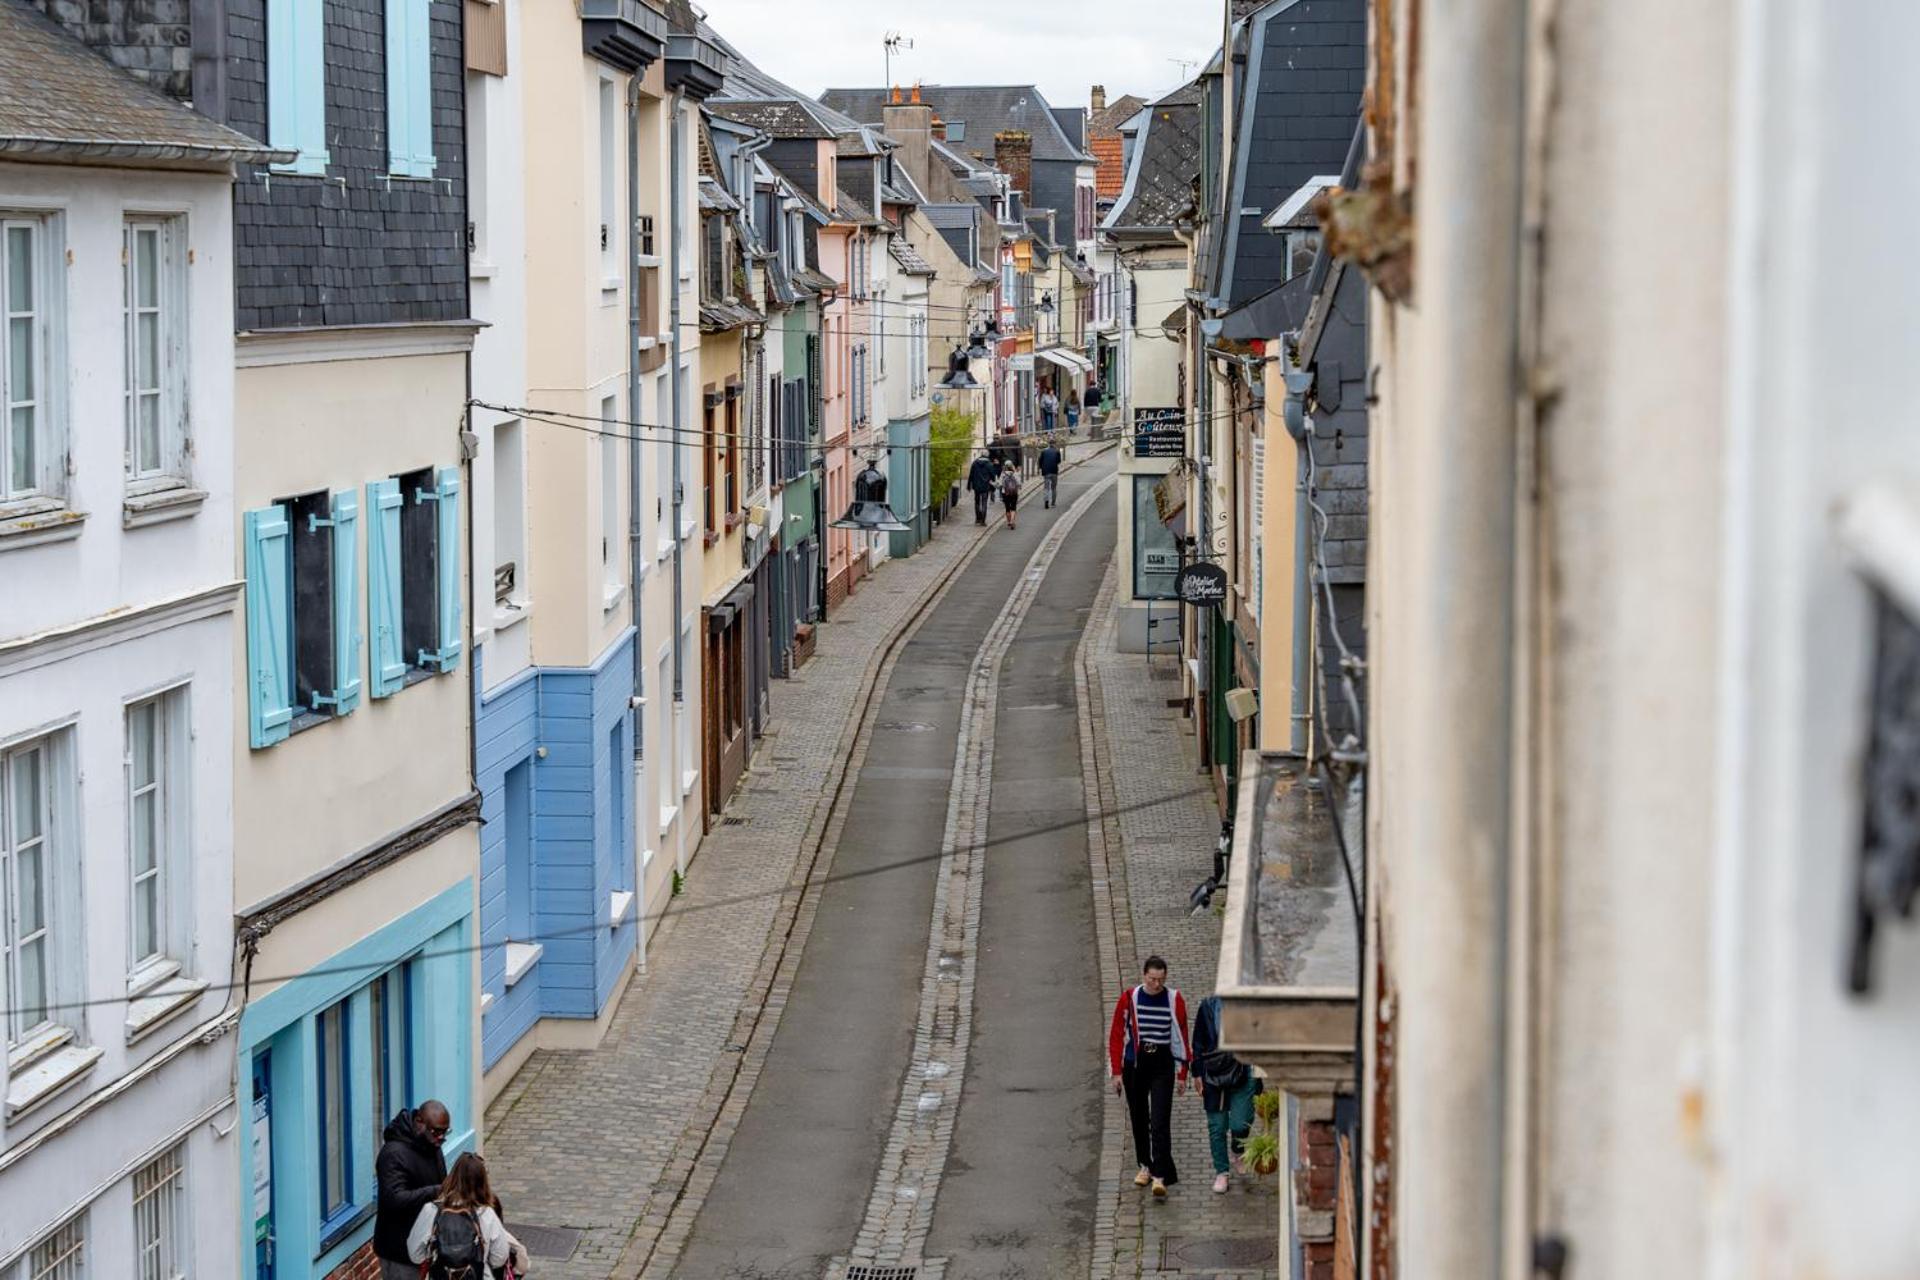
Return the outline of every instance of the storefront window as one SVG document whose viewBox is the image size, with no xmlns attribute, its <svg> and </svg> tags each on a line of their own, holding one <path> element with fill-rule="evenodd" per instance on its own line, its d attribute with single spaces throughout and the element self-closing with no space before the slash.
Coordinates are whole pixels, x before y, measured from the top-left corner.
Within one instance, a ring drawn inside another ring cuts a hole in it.
<svg viewBox="0 0 1920 1280">
<path fill-rule="evenodd" d="M 1175 582 L 1180 565 L 1178 547 L 1172 532 L 1161 520 L 1155 495 L 1161 477 L 1150 475 L 1135 475 L 1133 479 L 1133 598 L 1138 599 L 1172 599 L 1175 594 Z"/>
</svg>

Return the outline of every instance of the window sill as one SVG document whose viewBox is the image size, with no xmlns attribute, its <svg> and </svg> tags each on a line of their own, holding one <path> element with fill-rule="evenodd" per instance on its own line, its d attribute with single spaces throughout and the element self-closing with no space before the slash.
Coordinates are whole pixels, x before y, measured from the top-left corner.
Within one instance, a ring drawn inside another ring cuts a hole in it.
<svg viewBox="0 0 1920 1280">
<path fill-rule="evenodd" d="M 604 613 L 610 613 L 620 606 L 626 596 L 627 590 L 625 584 L 615 584 L 603 588 L 602 605 Z"/>
<path fill-rule="evenodd" d="M 160 983 L 129 1003 L 125 1023 L 126 1042 L 131 1046 L 177 1015 L 189 1009 L 210 986 L 206 981 L 176 975 Z"/>
<path fill-rule="evenodd" d="M 497 636 L 523 623 L 530 615 L 533 605 L 531 600 L 510 601 L 503 604 L 496 602 L 492 624 L 492 633 Z"/>
<path fill-rule="evenodd" d="M 87 514 L 73 510 L 58 500 L 42 500 L 24 504 L 0 512 L 0 551 L 22 548 L 79 538 Z"/>
<path fill-rule="evenodd" d="M 483 1018 L 488 1014 L 492 1006 L 495 1002 L 495 997 L 491 992 L 486 992 L 481 995 L 479 1005 L 480 1013 Z"/>
<path fill-rule="evenodd" d="M 489 280 L 493 278 L 497 269 L 494 263 L 478 260 L 470 260 L 468 274 L 470 279 L 477 280 Z"/>
<path fill-rule="evenodd" d="M 6 1120 L 10 1122 L 44 1103 L 88 1073 L 104 1054 L 99 1047 L 82 1047 L 70 1043 L 73 1033 L 67 1028 L 58 1028 L 61 1038 L 54 1048 L 38 1053 L 24 1069 L 10 1068 L 5 1103 Z"/>
<path fill-rule="evenodd" d="M 207 491 L 180 485 L 141 494 L 130 494 L 123 500 L 123 528 L 132 529 L 188 518 L 198 513 L 208 497 Z"/>
<path fill-rule="evenodd" d="M 689 770 L 682 775 L 682 793 L 683 799 L 691 794 L 697 784 L 699 775 L 697 770 Z"/>
<path fill-rule="evenodd" d="M 677 805 L 664 807 L 659 810 L 658 821 L 659 832 L 663 837 L 672 827 L 677 818 L 681 808 Z"/>
<path fill-rule="evenodd" d="M 626 922 L 632 911 L 635 895 L 632 891 L 613 891 L 610 896 L 609 928 L 617 928 Z"/>
<path fill-rule="evenodd" d="M 506 957 L 504 986 L 509 989 L 518 984 L 540 960 L 544 950 L 542 944 L 509 942 L 505 944 Z"/>
<path fill-rule="evenodd" d="M 698 527 L 696 521 L 689 519 L 682 523 L 679 534 L 680 541 L 684 542 L 690 539 Z"/>
</svg>

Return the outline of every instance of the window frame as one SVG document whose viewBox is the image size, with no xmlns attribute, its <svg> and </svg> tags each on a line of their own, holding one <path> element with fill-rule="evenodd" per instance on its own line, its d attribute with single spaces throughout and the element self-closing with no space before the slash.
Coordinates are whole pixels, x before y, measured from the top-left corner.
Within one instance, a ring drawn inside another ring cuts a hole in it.
<svg viewBox="0 0 1920 1280">
<path fill-rule="evenodd" d="M 0 972 L 4 973 L 5 1024 L 0 1037 L 10 1050 L 31 1041 L 59 1024 L 54 1014 L 60 997 L 60 879 L 57 864 L 61 841 L 56 793 L 60 731 L 25 738 L 0 747 Z M 29 840 L 39 858 L 39 921 L 30 938 L 22 940 L 19 930 L 19 855 Z M 37 756 L 36 795 L 39 822 L 38 831 L 22 840 L 17 812 L 20 792 L 15 773 L 19 760 L 29 756 Z M 23 965 L 17 960 L 22 949 L 37 944 L 40 950 L 41 984 L 37 1005 L 29 1003 L 21 985 Z M 41 1015 L 31 1022 L 22 1020 L 29 1012 Z"/>
<path fill-rule="evenodd" d="M 314 1014 L 313 1035 L 315 1079 L 315 1118 L 318 1130 L 314 1155 L 320 1249 L 324 1251 L 355 1226 L 362 1207 L 355 1200 L 352 1129 L 355 1121 L 352 1084 L 352 996 L 345 997 Z M 337 1150 L 340 1200 L 330 1205 L 329 1166 Z M 334 1044 L 329 1046 L 328 1020 L 332 1019 L 335 1029 Z M 337 1099 L 329 1100 L 329 1087 L 337 1083 Z M 329 1115 L 330 1101 L 338 1103 L 334 1115 Z"/>
<path fill-rule="evenodd" d="M 192 931 L 185 911 L 192 898 L 179 892 L 190 876 L 190 868 L 182 865 L 191 847 L 190 802 L 190 717 L 189 686 L 184 682 L 126 701 L 123 708 L 123 775 L 128 886 L 127 961 L 130 989 L 137 989 L 147 979 L 185 967 Z M 155 797 L 153 866 L 142 872 L 137 858 L 136 819 L 139 792 L 145 790 Z M 153 714 L 155 756 L 153 777 L 143 786 L 137 782 L 135 716 L 149 709 Z M 143 954 L 138 949 L 140 881 L 149 878 L 155 883 L 152 948 Z"/>
<path fill-rule="evenodd" d="M 136 1169 L 132 1177 L 132 1210 L 135 1257 L 138 1280 L 184 1280 L 191 1268 L 190 1247 L 192 1238 L 186 1162 L 186 1143 L 181 1140 Z M 156 1259 L 156 1265 L 148 1266 L 149 1257 Z"/>
<path fill-rule="evenodd" d="M 88 1209 L 83 1208 L 33 1241 L 23 1255 L 19 1280 L 87 1280 Z M 64 1248 L 57 1256 L 48 1259 L 42 1252 L 51 1248 Z M 71 1236 L 71 1241 L 63 1246 L 59 1243 L 62 1236 Z"/>
<path fill-rule="evenodd" d="M 122 377 L 126 435 L 124 465 L 128 493 L 137 494 L 180 485 L 187 481 L 190 438 L 187 341 L 190 329 L 187 273 L 185 269 L 186 218 L 178 212 L 128 212 L 123 216 L 123 364 Z M 139 385 L 137 325 L 141 312 L 150 311 L 154 318 L 156 367 L 151 388 Z M 151 234 L 159 260 L 154 269 L 154 300 L 150 308 L 138 302 L 139 237 Z M 152 465 L 144 465 L 140 440 L 139 400 L 150 395 L 155 403 L 154 454 Z"/>
<path fill-rule="evenodd" d="M 51 508 L 63 504 L 65 496 L 65 299 L 63 274 L 50 269 L 63 250 L 63 224 L 56 210 L 0 209 L 0 516 L 17 510 Z M 34 348 L 29 369 L 34 381 L 33 396 L 16 400 L 12 383 L 12 335 L 19 321 L 25 321 Z M 28 310 L 13 310 L 12 241 L 16 233 L 27 234 L 31 290 Z M 13 416 L 22 409 L 31 409 L 33 453 L 26 483 L 15 485 Z"/>
<path fill-rule="evenodd" d="M 611 609 L 618 603 L 624 588 L 621 515 L 622 505 L 622 471 L 619 396 L 611 395 L 602 397 L 599 459 L 601 499 L 602 581 L 603 609 Z"/>
</svg>

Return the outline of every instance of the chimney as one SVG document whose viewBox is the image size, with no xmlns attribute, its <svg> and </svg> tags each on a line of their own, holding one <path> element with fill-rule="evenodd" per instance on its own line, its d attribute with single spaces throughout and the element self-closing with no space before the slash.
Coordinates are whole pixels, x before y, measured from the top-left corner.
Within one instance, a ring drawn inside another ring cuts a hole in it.
<svg viewBox="0 0 1920 1280">
<path fill-rule="evenodd" d="M 919 105 L 922 103 L 920 82 L 916 81 L 911 90 L 911 95 L 910 102 L 914 105 Z"/>
<path fill-rule="evenodd" d="M 882 131 L 900 144 L 894 160 L 903 167 L 916 183 L 924 188 L 929 185 L 930 142 L 933 137 L 939 136 L 942 127 L 936 120 L 931 106 L 918 102 L 918 90 L 916 86 L 913 104 L 886 105 L 883 109 Z"/>
<path fill-rule="evenodd" d="M 889 105 L 899 105 L 902 101 L 902 94 L 901 87 L 896 84 L 891 87 Z"/>
<path fill-rule="evenodd" d="M 1106 92 L 1103 84 L 1096 84 L 1091 87 L 1090 100 L 1090 113 L 1096 113 L 1103 111 L 1107 105 Z"/>
<path fill-rule="evenodd" d="M 1027 196 L 1032 195 L 1032 135 L 1025 130 L 1005 130 L 994 135 L 994 165 L 1010 178 L 1011 187 Z"/>
<path fill-rule="evenodd" d="M 932 118 L 931 125 L 932 136 L 944 143 L 947 139 L 947 131 L 946 122 L 935 113 Z"/>
</svg>

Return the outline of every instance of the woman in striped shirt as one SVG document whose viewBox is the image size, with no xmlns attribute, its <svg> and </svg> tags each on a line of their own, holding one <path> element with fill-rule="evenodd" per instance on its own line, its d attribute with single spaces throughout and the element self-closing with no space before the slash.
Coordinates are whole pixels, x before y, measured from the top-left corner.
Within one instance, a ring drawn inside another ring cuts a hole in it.
<svg viewBox="0 0 1920 1280">
<path fill-rule="evenodd" d="M 1143 981 L 1124 993 L 1114 1009 L 1108 1044 L 1109 1065 L 1116 1092 L 1123 1093 L 1127 1101 L 1139 1166 L 1135 1185 L 1150 1186 L 1153 1196 L 1165 1197 L 1168 1186 L 1178 1181 L 1171 1149 L 1170 1124 L 1172 1101 L 1177 1087 L 1187 1083 L 1189 1054 L 1187 1012 L 1182 994 L 1166 985 L 1167 962 L 1156 954 L 1143 963 Z"/>
</svg>

